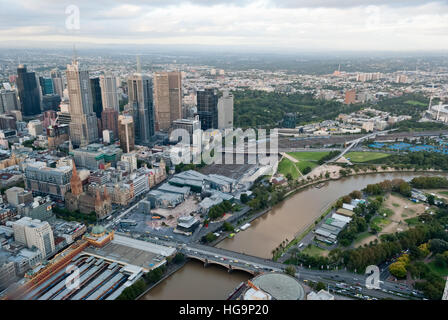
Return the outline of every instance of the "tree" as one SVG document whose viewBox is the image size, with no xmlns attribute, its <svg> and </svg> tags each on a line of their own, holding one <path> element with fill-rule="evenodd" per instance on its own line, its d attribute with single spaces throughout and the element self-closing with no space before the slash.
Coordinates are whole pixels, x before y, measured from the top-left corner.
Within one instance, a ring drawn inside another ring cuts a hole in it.
<svg viewBox="0 0 448 320">
<path fill-rule="evenodd" d="M 352 191 L 349 195 L 352 199 L 361 199 L 362 197 L 362 192 L 358 190 L 354 190 L 356 191 Z"/>
<path fill-rule="evenodd" d="M 434 253 L 443 253 L 443 252 L 448 250 L 448 242 L 444 240 L 440 239 L 431 239 L 429 243 L 429 250 Z"/>
<path fill-rule="evenodd" d="M 411 189 L 412 189 L 409 183 L 405 182 L 402 182 L 399 187 L 399 190 L 400 194 L 406 197 L 412 196 L 411 195 Z"/>
<path fill-rule="evenodd" d="M 398 278 L 403 278 L 406 276 L 407 272 L 405 265 L 403 262 L 394 262 L 396 263 L 393 263 L 389 266 L 389 270 L 391 274 Z"/>
<path fill-rule="evenodd" d="M 249 198 L 247 194 L 246 193 L 242 193 L 240 197 L 240 201 L 244 204 L 246 204 L 249 200 Z"/>
<path fill-rule="evenodd" d="M 226 231 L 234 231 L 234 227 L 229 222 L 225 221 L 223 224 L 223 229 Z"/>
<path fill-rule="evenodd" d="M 296 270 L 294 266 L 290 265 L 288 265 L 285 269 L 285 273 L 291 276 L 295 277 Z"/>
<path fill-rule="evenodd" d="M 302 174 L 305 175 L 311 172 L 312 171 L 311 167 L 308 166 L 306 167 L 302 170 Z"/>
<path fill-rule="evenodd" d="M 324 290 L 326 289 L 326 285 L 322 282 L 319 281 L 316 285 L 315 290 L 316 288 L 316 291 Z"/>
<path fill-rule="evenodd" d="M 291 173 L 289 171 L 286 175 L 286 179 L 290 181 L 291 180 L 293 180 L 293 177 Z"/>
<path fill-rule="evenodd" d="M 212 242 L 217 239 L 217 236 L 215 235 L 211 232 L 210 232 L 206 234 L 205 238 L 206 242 Z"/>
<path fill-rule="evenodd" d="M 435 204 L 435 196 L 430 194 L 430 195 L 427 196 L 427 198 L 428 204 L 433 205 Z"/>
</svg>

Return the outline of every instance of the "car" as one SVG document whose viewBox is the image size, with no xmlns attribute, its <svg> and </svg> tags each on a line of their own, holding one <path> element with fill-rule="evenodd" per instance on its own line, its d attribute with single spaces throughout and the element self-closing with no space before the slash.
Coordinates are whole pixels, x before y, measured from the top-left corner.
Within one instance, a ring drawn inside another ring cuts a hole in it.
<svg viewBox="0 0 448 320">
<path fill-rule="evenodd" d="M 220 258 L 221 262 L 222 261 L 226 260 L 224 258 Z"/>
</svg>

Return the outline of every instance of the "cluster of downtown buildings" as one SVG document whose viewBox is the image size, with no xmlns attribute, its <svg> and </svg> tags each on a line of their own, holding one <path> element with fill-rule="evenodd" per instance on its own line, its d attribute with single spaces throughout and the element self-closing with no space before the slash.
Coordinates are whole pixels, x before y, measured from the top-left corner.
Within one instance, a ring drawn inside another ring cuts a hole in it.
<svg viewBox="0 0 448 320">
<path fill-rule="evenodd" d="M 24 65 L 18 65 L 17 75 L 10 76 L 10 82 L 3 83 L 0 92 L 0 161 L 1 186 L 5 191 L 5 196 L 0 198 L 0 292 L 29 271 L 38 272 L 41 263 L 83 236 L 87 229 L 85 225 L 75 221 L 69 222 L 58 219 L 54 208 L 87 215 L 94 213 L 99 221 L 109 216 L 113 210 L 128 206 L 165 180 L 169 171 L 174 172 L 170 157 L 169 133 L 180 128 L 192 133 L 195 129 L 216 130 L 233 127 L 233 95 L 227 91 L 221 93 L 215 87 L 197 91 L 197 105 L 193 115 L 183 106 L 182 73 L 178 71 L 154 73 L 151 77 L 138 70 L 123 82 L 110 72 L 93 78 L 75 57 L 64 74 L 58 69 L 51 70 L 50 77 L 37 76 Z M 172 197 L 166 196 L 178 192 L 174 183 L 167 184 L 147 197 L 158 207 L 171 206 Z M 215 177 L 209 177 L 211 181 L 220 181 Z M 177 183 L 183 178 L 178 175 Z M 188 226 L 188 221 L 180 219 Z"/>
</svg>

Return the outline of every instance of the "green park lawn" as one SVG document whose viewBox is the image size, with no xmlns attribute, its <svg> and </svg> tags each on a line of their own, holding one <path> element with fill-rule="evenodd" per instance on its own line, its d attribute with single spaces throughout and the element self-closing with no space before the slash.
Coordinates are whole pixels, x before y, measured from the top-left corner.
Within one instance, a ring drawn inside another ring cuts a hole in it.
<svg viewBox="0 0 448 320">
<path fill-rule="evenodd" d="M 292 175 L 293 179 L 297 179 L 298 178 L 300 174 L 292 161 L 286 158 L 283 158 L 280 162 L 278 166 L 278 172 L 282 174 L 286 177 L 289 172 Z"/>
<path fill-rule="evenodd" d="M 303 175 L 303 171 L 306 167 L 310 167 L 311 169 L 315 168 L 318 164 L 316 162 L 306 161 L 299 161 L 296 165 L 302 173 Z"/>
<path fill-rule="evenodd" d="M 345 155 L 345 158 L 350 158 L 351 163 L 352 162 L 356 162 L 360 163 L 375 160 L 381 159 L 390 156 L 389 154 L 378 152 L 350 152 Z"/>
<path fill-rule="evenodd" d="M 325 151 L 323 152 L 290 152 L 287 154 L 297 159 L 298 160 L 318 161 L 319 160 L 323 157 L 329 154 L 330 153 Z"/>
<path fill-rule="evenodd" d="M 316 246 L 317 245 L 312 245 L 309 247 L 307 247 L 301 251 L 301 252 L 310 256 L 317 257 L 324 255 L 324 253 L 328 250 L 325 250 Z"/>
<path fill-rule="evenodd" d="M 417 106 L 426 106 L 427 104 L 414 100 L 408 100 L 404 102 L 407 104 Z"/>
<path fill-rule="evenodd" d="M 437 273 L 441 276 L 443 277 L 448 276 L 448 268 L 441 268 L 436 265 L 434 261 L 433 261 L 428 264 L 428 265 L 431 270 Z"/>
</svg>

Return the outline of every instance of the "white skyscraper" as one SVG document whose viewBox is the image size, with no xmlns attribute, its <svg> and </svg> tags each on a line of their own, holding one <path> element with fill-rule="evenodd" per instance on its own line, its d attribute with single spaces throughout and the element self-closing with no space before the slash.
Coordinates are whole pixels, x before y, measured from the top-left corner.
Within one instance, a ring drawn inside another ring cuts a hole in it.
<svg viewBox="0 0 448 320">
<path fill-rule="evenodd" d="M 223 96 L 219 98 L 218 103 L 218 128 L 220 129 L 233 128 L 233 108 L 234 106 L 233 95 L 227 91 L 227 90 L 223 92 Z"/>
<path fill-rule="evenodd" d="M 44 257 L 53 252 L 55 248 L 53 232 L 48 222 L 30 218 L 31 217 L 24 217 L 19 220 L 14 222 L 13 225 L 14 237 L 15 241 L 21 243 L 25 245 L 29 248 L 35 247 L 39 249 Z"/>
<path fill-rule="evenodd" d="M 119 111 L 119 95 L 117 89 L 117 79 L 113 75 L 107 74 L 100 76 L 100 83 L 103 109 L 110 108 Z"/>
</svg>

